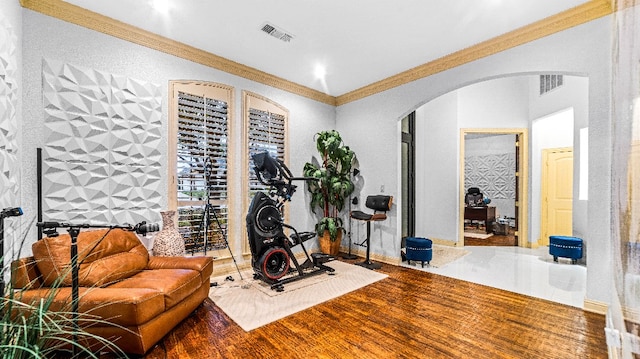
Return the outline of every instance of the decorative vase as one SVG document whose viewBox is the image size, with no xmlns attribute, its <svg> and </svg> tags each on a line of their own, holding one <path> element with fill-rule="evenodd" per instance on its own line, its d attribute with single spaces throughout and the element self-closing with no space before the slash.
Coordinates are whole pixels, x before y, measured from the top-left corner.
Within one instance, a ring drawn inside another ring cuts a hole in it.
<svg viewBox="0 0 640 359">
<path fill-rule="evenodd" d="M 169 211 L 162 211 L 161 214 L 163 223 L 162 230 L 155 235 L 152 249 L 154 256 L 184 256 L 185 252 L 185 243 L 174 222 L 176 211 L 171 210 Z"/>
<path fill-rule="evenodd" d="M 319 246 L 322 253 L 327 254 L 334 256 L 337 256 L 339 252 L 342 238 L 342 230 L 339 230 L 336 241 L 331 241 L 330 236 L 328 231 L 325 231 L 322 237 L 319 238 Z"/>
</svg>

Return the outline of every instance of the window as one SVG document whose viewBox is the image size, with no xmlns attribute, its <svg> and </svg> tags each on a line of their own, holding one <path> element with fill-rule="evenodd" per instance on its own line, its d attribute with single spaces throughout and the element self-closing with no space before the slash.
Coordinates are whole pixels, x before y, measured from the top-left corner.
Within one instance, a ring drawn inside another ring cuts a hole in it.
<svg viewBox="0 0 640 359">
<path fill-rule="evenodd" d="M 243 92 L 243 99 L 245 106 L 246 144 L 248 167 L 247 171 L 249 178 L 248 186 L 251 198 L 256 191 L 262 190 L 266 187 L 259 182 L 254 172 L 251 156 L 256 153 L 267 151 L 273 156 L 287 163 L 288 161 L 286 147 L 286 132 L 288 115 L 288 111 L 277 104 L 255 94 L 248 92 Z"/>
<path fill-rule="evenodd" d="M 227 248 L 224 236 L 229 225 L 229 164 L 228 157 L 232 110 L 233 88 L 213 83 L 193 83 L 171 82 L 171 109 L 169 158 L 171 178 L 169 185 L 169 207 L 178 211 L 178 229 L 184 238 L 187 252 L 191 253 L 221 250 Z"/>
<path fill-rule="evenodd" d="M 248 188 L 249 192 L 246 203 L 246 208 L 256 191 L 266 190 L 266 186 L 259 182 L 253 168 L 252 155 L 259 152 L 268 151 L 270 155 L 284 161 L 288 166 L 288 143 L 287 145 L 288 112 L 285 108 L 265 98 L 250 92 L 244 91 L 243 95 L 245 131 L 246 150 L 246 166 L 247 182 L 244 188 Z"/>
</svg>

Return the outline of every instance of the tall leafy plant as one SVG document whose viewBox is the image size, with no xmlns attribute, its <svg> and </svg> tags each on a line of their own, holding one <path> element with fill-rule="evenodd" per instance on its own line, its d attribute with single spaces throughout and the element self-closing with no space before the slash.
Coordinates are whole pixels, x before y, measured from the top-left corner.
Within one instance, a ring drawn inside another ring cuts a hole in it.
<svg viewBox="0 0 640 359">
<path fill-rule="evenodd" d="M 317 209 L 322 209 L 322 217 L 316 225 L 317 236 L 322 236 L 326 230 L 329 234 L 332 242 L 338 238 L 338 232 L 343 230 L 342 225 L 342 220 L 339 216 L 340 211 L 344 208 L 345 201 L 354 190 L 354 185 L 351 179 L 352 164 L 355 154 L 349 147 L 345 145 L 338 131 L 330 130 L 316 134 L 316 147 L 320 156 L 320 163 L 307 162 L 304 166 L 303 172 L 305 177 L 313 177 L 316 181 L 307 181 L 307 188 L 311 196 L 310 207 L 315 214 Z"/>
</svg>

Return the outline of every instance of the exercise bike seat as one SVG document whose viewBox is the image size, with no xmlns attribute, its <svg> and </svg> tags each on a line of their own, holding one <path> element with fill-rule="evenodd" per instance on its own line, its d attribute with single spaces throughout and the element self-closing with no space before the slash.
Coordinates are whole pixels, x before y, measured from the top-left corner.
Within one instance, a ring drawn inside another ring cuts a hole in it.
<svg viewBox="0 0 640 359">
<path fill-rule="evenodd" d="M 294 233 L 290 235 L 290 238 L 294 246 L 308 240 L 316 236 L 316 232 L 299 232 L 298 234 Z"/>
</svg>

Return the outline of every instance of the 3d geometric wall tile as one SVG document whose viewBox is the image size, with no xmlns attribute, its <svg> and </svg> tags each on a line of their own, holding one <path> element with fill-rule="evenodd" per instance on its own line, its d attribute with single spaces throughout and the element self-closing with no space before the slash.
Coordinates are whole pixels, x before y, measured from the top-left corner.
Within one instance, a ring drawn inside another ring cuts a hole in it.
<svg viewBox="0 0 640 359">
<path fill-rule="evenodd" d="M 43 60 L 43 93 L 46 137 L 43 152 L 43 210 L 45 219 L 77 223 L 110 224 L 137 223 L 143 220 L 159 221 L 161 173 L 160 153 L 162 104 L 160 86 L 150 83 L 74 65 L 50 60 Z"/>
<path fill-rule="evenodd" d="M 18 104 L 17 59 L 16 49 L 17 45 L 17 38 L 11 26 L 6 18 L 0 13 L 0 209 L 20 206 L 19 197 L 20 168 L 18 154 L 18 121 L 16 111 Z M 5 230 L 5 236 L 9 239 L 17 227 L 17 221 L 8 221 Z"/>
<path fill-rule="evenodd" d="M 465 156 L 465 188 L 474 187 L 479 187 L 484 196 L 493 199 L 515 199 L 515 154 L 511 153 L 499 154 L 473 156 Z"/>
</svg>

